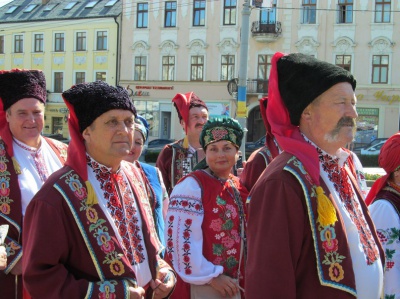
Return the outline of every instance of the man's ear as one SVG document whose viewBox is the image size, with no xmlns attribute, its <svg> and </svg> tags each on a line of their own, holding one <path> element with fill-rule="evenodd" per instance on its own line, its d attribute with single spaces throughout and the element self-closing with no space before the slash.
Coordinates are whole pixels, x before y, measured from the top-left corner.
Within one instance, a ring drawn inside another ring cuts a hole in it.
<svg viewBox="0 0 400 299">
<path fill-rule="evenodd" d="M 310 120 L 312 112 L 312 108 L 310 103 L 303 111 L 301 115 L 301 119 L 306 120 L 306 121 Z"/>
<path fill-rule="evenodd" d="M 182 118 L 180 121 L 180 125 L 182 126 L 183 130 L 185 130 L 185 122 Z"/>
<path fill-rule="evenodd" d="M 89 140 L 91 135 L 91 130 L 89 125 L 87 128 L 86 127 L 82 133 L 83 138 L 86 142 L 87 141 Z"/>
</svg>

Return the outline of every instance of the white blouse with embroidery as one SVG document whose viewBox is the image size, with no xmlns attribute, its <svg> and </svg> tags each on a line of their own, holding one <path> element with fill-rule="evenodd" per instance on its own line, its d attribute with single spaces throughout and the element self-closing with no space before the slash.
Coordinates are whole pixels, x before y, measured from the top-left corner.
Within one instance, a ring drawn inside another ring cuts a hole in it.
<svg viewBox="0 0 400 299">
<path fill-rule="evenodd" d="M 400 233 L 400 220 L 399 216 L 391 204 L 385 200 L 378 200 L 369 206 L 370 213 L 375 225 L 380 240 L 385 252 L 386 262 L 384 277 L 384 299 L 400 299 L 400 239 L 399 241 Z"/>
<path fill-rule="evenodd" d="M 168 230 L 172 229 L 172 237 L 174 241 L 174 249 L 172 253 L 173 266 L 175 270 L 182 279 L 184 281 L 191 284 L 200 285 L 207 284 L 213 278 L 218 276 L 223 273 L 223 267 L 219 265 L 215 265 L 206 259 L 203 254 L 203 235 L 202 226 L 204 215 L 204 210 L 198 211 L 190 207 L 196 204 L 202 205 L 201 193 L 201 189 L 197 181 L 191 177 L 188 177 L 174 187 L 170 197 L 170 202 L 175 199 L 180 200 L 184 199 L 194 204 L 180 209 L 169 209 L 167 214 L 166 233 L 165 237 L 168 241 Z M 188 241 L 191 249 L 190 259 L 192 268 L 190 275 L 185 273 L 185 255 L 180 251 Z M 185 234 L 185 221 L 191 220 L 191 230 L 189 240 Z M 172 227 L 168 227 L 168 220 L 172 215 L 174 219 Z"/>
</svg>

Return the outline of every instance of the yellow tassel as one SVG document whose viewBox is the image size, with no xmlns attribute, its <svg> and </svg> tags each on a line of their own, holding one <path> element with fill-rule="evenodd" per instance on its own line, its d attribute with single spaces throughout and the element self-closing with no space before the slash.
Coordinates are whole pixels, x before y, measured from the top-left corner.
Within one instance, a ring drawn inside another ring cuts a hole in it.
<svg viewBox="0 0 400 299">
<path fill-rule="evenodd" d="M 325 226 L 332 225 L 338 220 L 337 218 L 336 211 L 330 199 L 325 195 L 323 189 L 319 185 L 316 189 L 317 197 L 317 206 L 318 220 L 321 225 L 321 226 Z"/>
<path fill-rule="evenodd" d="M 15 158 L 15 157 L 10 158 L 12 159 L 13 164 L 16 174 L 18 175 L 22 173 L 21 170 L 20 166 L 18 162 Z"/>
<path fill-rule="evenodd" d="M 98 201 L 94 190 L 93 187 L 89 181 L 85 181 L 85 183 L 87 190 L 87 204 L 89 205 L 93 205 L 98 203 Z"/>
<path fill-rule="evenodd" d="M 184 137 L 183 144 L 183 148 L 187 149 L 188 147 L 189 149 L 189 143 L 187 135 Z"/>
</svg>

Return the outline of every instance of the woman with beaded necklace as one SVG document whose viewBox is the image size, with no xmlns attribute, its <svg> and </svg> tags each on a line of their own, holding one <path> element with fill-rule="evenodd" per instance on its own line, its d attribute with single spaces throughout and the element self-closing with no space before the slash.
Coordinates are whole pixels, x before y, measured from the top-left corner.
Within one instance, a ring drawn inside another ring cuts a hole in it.
<svg viewBox="0 0 400 299">
<path fill-rule="evenodd" d="M 171 194 L 170 201 L 166 222 L 166 258 L 177 272 L 179 276 L 175 290 L 171 298 L 189 298 L 193 299 L 202 298 L 239 298 L 243 297 L 244 277 L 244 265 L 246 250 L 246 208 L 245 203 L 248 193 L 247 189 L 241 184 L 238 178 L 232 175 L 231 171 L 238 158 L 238 150 L 241 144 L 243 136 L 243 131 L 240 125 L 236 120 L 229 118 L 216 118 L 207 122 L 203 127 L 200 137 L 200 142 L 205 152 L 205 162 L 198 164 L 195 171 L 185 177 L 176 185 Z"/>
</svg>

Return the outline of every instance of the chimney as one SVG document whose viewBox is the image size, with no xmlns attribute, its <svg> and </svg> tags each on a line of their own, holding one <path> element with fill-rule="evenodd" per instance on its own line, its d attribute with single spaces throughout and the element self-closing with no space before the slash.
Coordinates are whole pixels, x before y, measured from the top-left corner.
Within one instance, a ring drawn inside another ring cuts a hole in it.
<svg viewBox="0 0 400 299">
<path fill-rule="evenodd" d="M 42 5 L 46 5 L 50 0 L 42 0 Z"/>
</svg>

